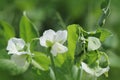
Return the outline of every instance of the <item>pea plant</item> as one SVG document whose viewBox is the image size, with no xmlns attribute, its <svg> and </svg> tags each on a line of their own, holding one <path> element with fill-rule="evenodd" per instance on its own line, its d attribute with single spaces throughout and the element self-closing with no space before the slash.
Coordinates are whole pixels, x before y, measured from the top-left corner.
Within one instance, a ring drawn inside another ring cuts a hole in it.
<svg viewBox="0 0 120 80">
<path fill-rule="evenodd" d="M 20 32 L 18 37 L 15 37 L 15 32 L 13 28 L 8 23 L 1 21 L 0 22 L 1 28 L 0 32 L 3 33 L 1 40 L 2 41 L 7 43 L 1 43 L 4 49 L 0 51 L 0 52 L 7 53 L 2 56 L 1 55 L 0 63 L 0 67 L 3 71 L 7 71 L 10 75 L 14 76 L 28 73 L 29 77 L 25 78 L 25 80 L 29 80 L 32 74 L 29 73 L 29 71 L 33 71 L 36 75 L 34 79 L 35 80 L 86 80 L 95 80 L 99 79 L 100 76 L 103 76 L 108 77 L 108 72 L 110 68 L 109 65 L 109 60 L 105 50 L 102 45 L 103 45 L 104 41 L 111 35 L 111 32 L 101 27 L 104 23 L 109 12 L 109 0 L 107 0 L 102 3 L 101 8 L 103 12 L 102 16 L 101 16 L 97 26 L 100 26 L 94 31 L 89 32 L 84 30 L 80 25 L 76 24 L 72 24 L 67 26 L 65 30 L 61 30 L 55 31 L 51 29 L 49 29 L 43 32 L 42 36 L 40 36 L 38 31 L 36 28 L 29 19 L 25 13 L 23 15 L 20 22 L 19 28 L 19 32 Z"/>
</svg>

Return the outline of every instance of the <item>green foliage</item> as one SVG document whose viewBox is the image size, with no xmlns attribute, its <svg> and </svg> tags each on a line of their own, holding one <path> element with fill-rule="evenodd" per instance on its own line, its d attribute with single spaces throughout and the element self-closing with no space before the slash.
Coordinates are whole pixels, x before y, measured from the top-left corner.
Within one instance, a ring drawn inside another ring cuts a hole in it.
<svg viewBox="0 0 120 80">
<path fill-rule="evenodd" d="M 84 62 L 86 63 L 92 68 L 96 67 L 97 63 L 96 61 L 98 60 L 98 53 L 94 51 L 92 51 L 90 52 L 85 55 L 84 54 L 83 61 Z"/>
<path fill-rule="evenodd" d="M 67 27 L 68 31 L 68 48 L 69 52 L 68 50 L 68 55 L 73 61 L 74 57 L 74 56 L 76 45 L 78 38 L 78 34 L 77 33 L 78 29 L 78 25 L 72 24 L 74 25 L 70 25 Z"/>
<path fill-rule="evenodd" d="M 65 61 L 66 59 L 66 55 L 62 54 L 64 55 L 59 54 L 59 55 L 55 57 L 54 62 L 55 60 L 55 64 L 57 67 L 61 67 Z M 65 54 L 66 54 L 66 53 L 65 52 Z"/>
<path fill-rule="evenodd" d="M 41 53 L 41 52 L 34 52 L 34 57 L 33 57 L 34 63 L 33 64 L 37 68 L 41 70 L 48 70 L 50 65 L 50 60 L 48 56 L 45 55 L 44 53 Z M 35 62 L 36 62 L 36 63 Z M 34 63 L 35 63 L 35 64 Z"/>
<path fill-rule="evenodd" d="M 106 40 L 111 34 L 112 36 L 112 34 L 109 30 L 101 28 L 99 28 L 96 33 L 100 33 L 100 41 L 102 41 L 102 42 Z"/>
<path fill-rule="evenodd" d="M 34 38 L 38 37 L 38 33 L 35 27 L 30 21 L 24 13 L 24 17 L 23 15 L 20 22 L 20 37 L 22 38 L 27 42 L 29 42 Z"/>
<path fill-rule="evenodd" d="M 15 33 L 13 27 L 7 23 L 3 21 L 0 21 L 0 42 L 1 42 L 0 46 L 1 44 L 0 48 L 5 48 L 7 44 L 7 42 L 11 37 L 15 37 Z"/>
</svg>

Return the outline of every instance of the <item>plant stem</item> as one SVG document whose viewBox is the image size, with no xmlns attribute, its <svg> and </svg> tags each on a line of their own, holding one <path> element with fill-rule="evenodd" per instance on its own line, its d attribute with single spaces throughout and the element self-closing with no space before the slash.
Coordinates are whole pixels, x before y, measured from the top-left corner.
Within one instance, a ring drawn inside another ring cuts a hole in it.
<svg viewBox="0 0 120 80">
<path fill-rule="evenodd" d="M 80 80 L 82 80 L 83 76 L 83 69 L 81 68 L 80 76 Z"/>
<path fill-rule="evenodd" d="M 65 28 L 66 30 L 66 26 L 62 18 L 58 12 L 56 12 L 57 17 L 60 22 L 60 23 L 64 30 Z"/>
<path fill-rule="evenodd" d="M 53 56 L 50 52 L 50 55 L 51 65 L 55 73 L 55 66 Z"/>
<path fill-rule="evenodd" d="M 53 55 L 50 53 L 51 66 L 52 70 L 53 69 L 55 77 L 55 80 L 57 80 L 56 77 L 56 71 L 54 61 Z M 49 49 L 49 51 L 50 51 L 50 50 Z"/>
<path fill-rule="evenodd" d="M 97 80 L 97 77 L 95 76 L 94 75 L 93 80 Z"/>
</svg>

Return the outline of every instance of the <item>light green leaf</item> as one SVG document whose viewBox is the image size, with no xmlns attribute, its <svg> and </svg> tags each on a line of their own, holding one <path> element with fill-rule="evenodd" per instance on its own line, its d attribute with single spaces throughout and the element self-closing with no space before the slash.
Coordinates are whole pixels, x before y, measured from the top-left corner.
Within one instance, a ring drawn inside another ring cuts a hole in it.
<svg viewBox="0 0 120 80">
<path fill-rule="evenodd" d="M 24 67 L 20 67 L 16 65 L 13 61 L 5 59 L 0 59 L 0 71 L 4 71 L 9 73 L 8 74 L 12 75 L 16 75 L 24 73 L 27 69 L 29 65 L 30 64 L 25 64 L 25 66 Z"/>
<path fill-rule="evenodd" d="M 112 33 L 106 29 L 100 28 L 99 28 L 96 33 L 100 33 L 100 41 L 102 41 L 102 42 L 106 40 L 106 38 L 108 38 Z"/>
<path fill-rule="evenodd" d="M 25 14 L 24 16 L 22 16 L 20 23 L 20 37 L 22 38 L 27 42 L 29 42 L 34 38 L 38 37 L 38 33 L 35 27 L 27 17 Z"/>
<path fill-rule="evenodd" d="M 13 27 L 7 23 L 3 21 L 0 21 L 0 41 L 1 45 L 0 48 L 3 47 L 5 47 L 7 44 L 7 42 L 10 38 L 15 36 L 15 33 Z"/>
<path fill-rule="evenodd" d="M 49 57 L 43 53 L 39 52 L 34 52 L 34 58 L 33 56 L 34 64 L 33 62 L 34 67 L 35 67 L 41 70 L 48 70 L 49 69 L 50 61 Z"/>
<path fill-rule="evenodd" d="M 64 55 L 61 54 L 59 54 L 54 58 L 55 64 L 57 67 L 61 67 L 64 62 L 66 58 L 67 57 L 63 54 Z M 66 54 L 66 53 L 65 52 L 65 54 Z"/>
<path fill-rule="evenodd" d="M 75 50 L 77 41 L 78 40 L 78 36 L 77 32 L 79 27 L 81 26 L 74 24 L 73 25 L 69 25 L 67 28 L 68 30 L 68 53 L 67 53 L 70 58 L 73 59 L 74 59 Z"/>
</svg>

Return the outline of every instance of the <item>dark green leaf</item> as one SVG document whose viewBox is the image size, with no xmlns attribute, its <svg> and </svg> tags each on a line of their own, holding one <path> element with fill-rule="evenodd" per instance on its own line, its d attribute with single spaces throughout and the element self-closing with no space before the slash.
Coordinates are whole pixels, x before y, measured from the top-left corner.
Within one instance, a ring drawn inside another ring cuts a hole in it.
<svg viewBox="0 0 120 80">
<path fill-rule="evenodd" d="M 7 42 L 10 38 L 15 36 L 15 33 L 13 27 L 7 23 L 3 21 L 0 21 L 0 44 L 1 42 L 0 49 L 2 47 L 6 47 L 7 43 Z"/>
<path fill-rule="evenodd" d="M 9 59 L 9 56 L 6 50 L 5 49 L 1 49 L 3 50 L 0 50 L 0 59 Z"/>
<path fill-rule="evenodd" d="M 104 0 L 101 5 L 101 9 L 104 9 L 108 7 L 110 0 Z"/>
<path fill-rule="evenodd" d="M 96 62 L 98 59 L 98 55 L 96 51 L 93 51 L 86 53 L 83 58 L 83 62 L 84 62 L 90 66 L 92 68 L 96 67 L 97 66 L 97 62 Z"/>
</svg>

